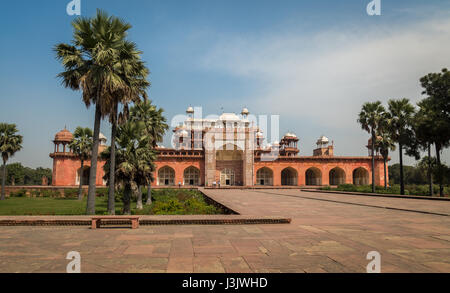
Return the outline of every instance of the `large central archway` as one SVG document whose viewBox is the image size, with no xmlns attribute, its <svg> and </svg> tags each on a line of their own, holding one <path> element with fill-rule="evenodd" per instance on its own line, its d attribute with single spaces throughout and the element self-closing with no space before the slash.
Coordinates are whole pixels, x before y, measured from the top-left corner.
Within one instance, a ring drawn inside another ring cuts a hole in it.
<svg viewBox="0 0 450 293">
<path fill-rule="evenodd" d="M 175 185 L 175 170 L 170 167 L 166 166 L 158 170 L 158 185 L 163 186 L 171 186 Z"/>
<path fill-rule="evenodd" d="M 81 179 L 82 186 L 83 185 L 88 185 L 89 183 L 90 168 L 89 166 L 85 166 L 82 170 L 80 167 L 77 172 L 76 185 L 79 185 Z"/>
<path fill-rule="evenodd" d="M 306 185 L 314 186 L 318 186 L 322 185 L 322 172 L 318 169 L 319 168 L 313 167 L 307 170 L 305 174 L 305 181 Z"/>
<path fill-rule="evenodd" d="M 298 183 L 297 177 L 298 179 L 297 171 L 294 169 L 290 167 L 289 167 L 282 170 L 281 175 L 281 185 L 288 186 L 297 186 L 297 181 Z"/>
<path fill-rule="evenodd" d="M 353 184 L 356 185 L 369 185 L 369 172 L 365 169 L 363 167 L 359 167 L 353 171 Z"/>
<path fill-rule="evenodd" d="M 345 184 L 345 181 L 346 175 L 344 170 L 338 167 L 336 167 L 329 171 L 329 185 L 336 185 Z"/>
<path fill-rule="evenodd" d="M 256 185 L 270 186 L 273 185 L 273 174 L 272 170 L 266 167 L 263 167 L 257 171 Z"/>
<path fill-rule="evenodd" d="M 225 144 L 216 150 L 216 170 L 219 171 L 220 175 L 219 181 L 221 186 L 242 185 L 244 180 L 243 171 L 243 160 L 244 156 L 243 152 L 237 145 L 233 144 Z"/>
</svg>

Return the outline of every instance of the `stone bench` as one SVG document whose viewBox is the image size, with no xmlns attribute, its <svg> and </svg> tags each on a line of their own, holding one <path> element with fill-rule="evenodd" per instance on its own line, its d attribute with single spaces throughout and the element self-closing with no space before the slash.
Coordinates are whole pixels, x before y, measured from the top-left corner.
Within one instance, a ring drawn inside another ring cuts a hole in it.
<svg viewBox="0 0 450 293">
<path fill-rule="evenodd" d="M 100 228 L 101 221 L 104 220 L 122 220 L 124 219 L 131 220 L 132 228 L 132 229 L 136 229 L 139 228 L 139 216 L 94 216 L 93 218 L 92 216 L 92 221 L 91 228 L 94 229 Z"/>
</svg>

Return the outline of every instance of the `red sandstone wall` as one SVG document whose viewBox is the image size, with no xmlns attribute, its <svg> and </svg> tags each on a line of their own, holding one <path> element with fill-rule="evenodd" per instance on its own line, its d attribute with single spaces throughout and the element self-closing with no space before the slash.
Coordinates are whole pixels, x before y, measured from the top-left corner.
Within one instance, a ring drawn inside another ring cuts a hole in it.
<svg viewBox="0 0 450 293">
<path fill-rule="evenodd" d="M 76 184 L 77 171 L 81 168 L 81 162 L 79 159 L 72 157 L 56 157 L 53 161 L 52 186 L 75 186 Z M 96 186 L 104 186 L 103 182 L 103 178 L 104 174 L 103 167 L 105 163 L 104 161 L 98 161 L 97 168 Z M 84 162 L 84 166 L 90 166 L 91 163 L 89 159 L 88 161 Z"/>
<path fill-rule="evenodd" d="M 157 186 L 158 170 L 166 166 L 171 167 L 175 172 L 175 186 L 180 182 L 184 185 L 184 180 L 183 176 L 184 174 L 184 170 L 192 166 L 200 170 L 200 177 L 201 185 L 205 185 L 205 172 L 204 161 L 197 158 L 191 159 L 166 158 L 163 160 L 158 160 L 154 163 L 156 163 L 156 170 L 154 173 L 154 181 L 151 186 Z"/>
</svg>

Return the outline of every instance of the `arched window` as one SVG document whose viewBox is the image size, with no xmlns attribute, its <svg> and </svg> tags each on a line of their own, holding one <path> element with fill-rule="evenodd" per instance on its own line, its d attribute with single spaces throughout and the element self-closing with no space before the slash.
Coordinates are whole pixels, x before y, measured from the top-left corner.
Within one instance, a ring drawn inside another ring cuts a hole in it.
<svg viewBox="0 0 450 293">
<path fill-rule="evenodd" d="M 195 167 L 192 166 L 187 168 L 184 171 L 184 185 L 195 186 L 201 185 L 200 184 L 200 170 Z"/>
<path fill-rule="evenodd" d="M 305 176 L 306 185 L 318 186 L 322 185 L 322 174 L 320 170 L 317 168 L 314 167 L 310 168 L 306 171 Z"/>
<path fill-rule="evenodd" d="M 356 185 L 369 185 L 369 172 L 365 169 L 363 167 L 359 167 L 353 171 L 353 184 Z"/>
<path fill-rule="evenodd" d="M 296 170 L 290 167 L 289 167 L 281 171 L 281 184 L 287 186 L 297 186 L 297 182 L 298 182 L 297 178 L 298 178 Z"/>
<path fill-rule="evenodd" d="M 163 186 L 171 186 L 175 185 L 175 170 L 167 166 L 166 166 L 158 170 L 158 185 Z"/>
<path fill-rule="evenodd" d="M 345 171 L 338 167 L 336 167 L 329 171 L 329 185 L 336 185 L 345 184 L 345 180 L 346 176 Z"/>
<path fill-rule="evenodd" d="M 263 167 L 257 171 L 257 180 L 256 185 L 273 185 L 273 174 L 272 170 L 266 167 Z"/>
</svg>

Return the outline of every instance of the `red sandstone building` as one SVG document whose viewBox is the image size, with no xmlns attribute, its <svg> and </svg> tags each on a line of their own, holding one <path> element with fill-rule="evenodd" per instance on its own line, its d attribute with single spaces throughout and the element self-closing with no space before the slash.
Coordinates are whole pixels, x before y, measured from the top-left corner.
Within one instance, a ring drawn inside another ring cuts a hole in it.
<svg viewBox="0 0 450 293">
<path fill-rule="evenodd" d="M 291 133 L 285 134 L 279 142 L 265 145 L 264 134 L 248 119 L 249 111 L 244 108 L 240 116 L 233 113 L 225 113 L 215 119 L 206 119 L 194 118 L 194 109 L 190 106 L 187 111 L 187 119 L 174 129 L 173 148 L 157 147 L 158 157 L 156 162 L 155 181 L 152 185 L 159 186 L 288 186 L 355 184 L 360 185 L 371 184 L 372 172 L 375 172 L 375 183 L 380 186 L 385 184 L 383 161 L 379 155 L 375 159 L 375 170 L 371 169 L 371 156 L 349 157 L 334 156 L 334 144 L 329 144 L 329 140 L 323 136 L 317 140 L 317 147 L 311 156 L 299 156 L 298 137 Z M 72 139 L 72 134 L 65 129 L 56 134 L 54 141 L 55 147 L 50 156 L 53 160 L 53 186 L 77 186 L 82 179 L 83 184 L 87 184 L 89 175 L 90 162 L 85 162 L 85 167 L 81 171 L 81 162 L 67 146 Z M 97 186 L 105 186 L 103 168 L 104 162 L 99 161 L 97 172 Z M 100 152 L 106 147 L 106 138 L 101 134 Z"/>
</svg>

